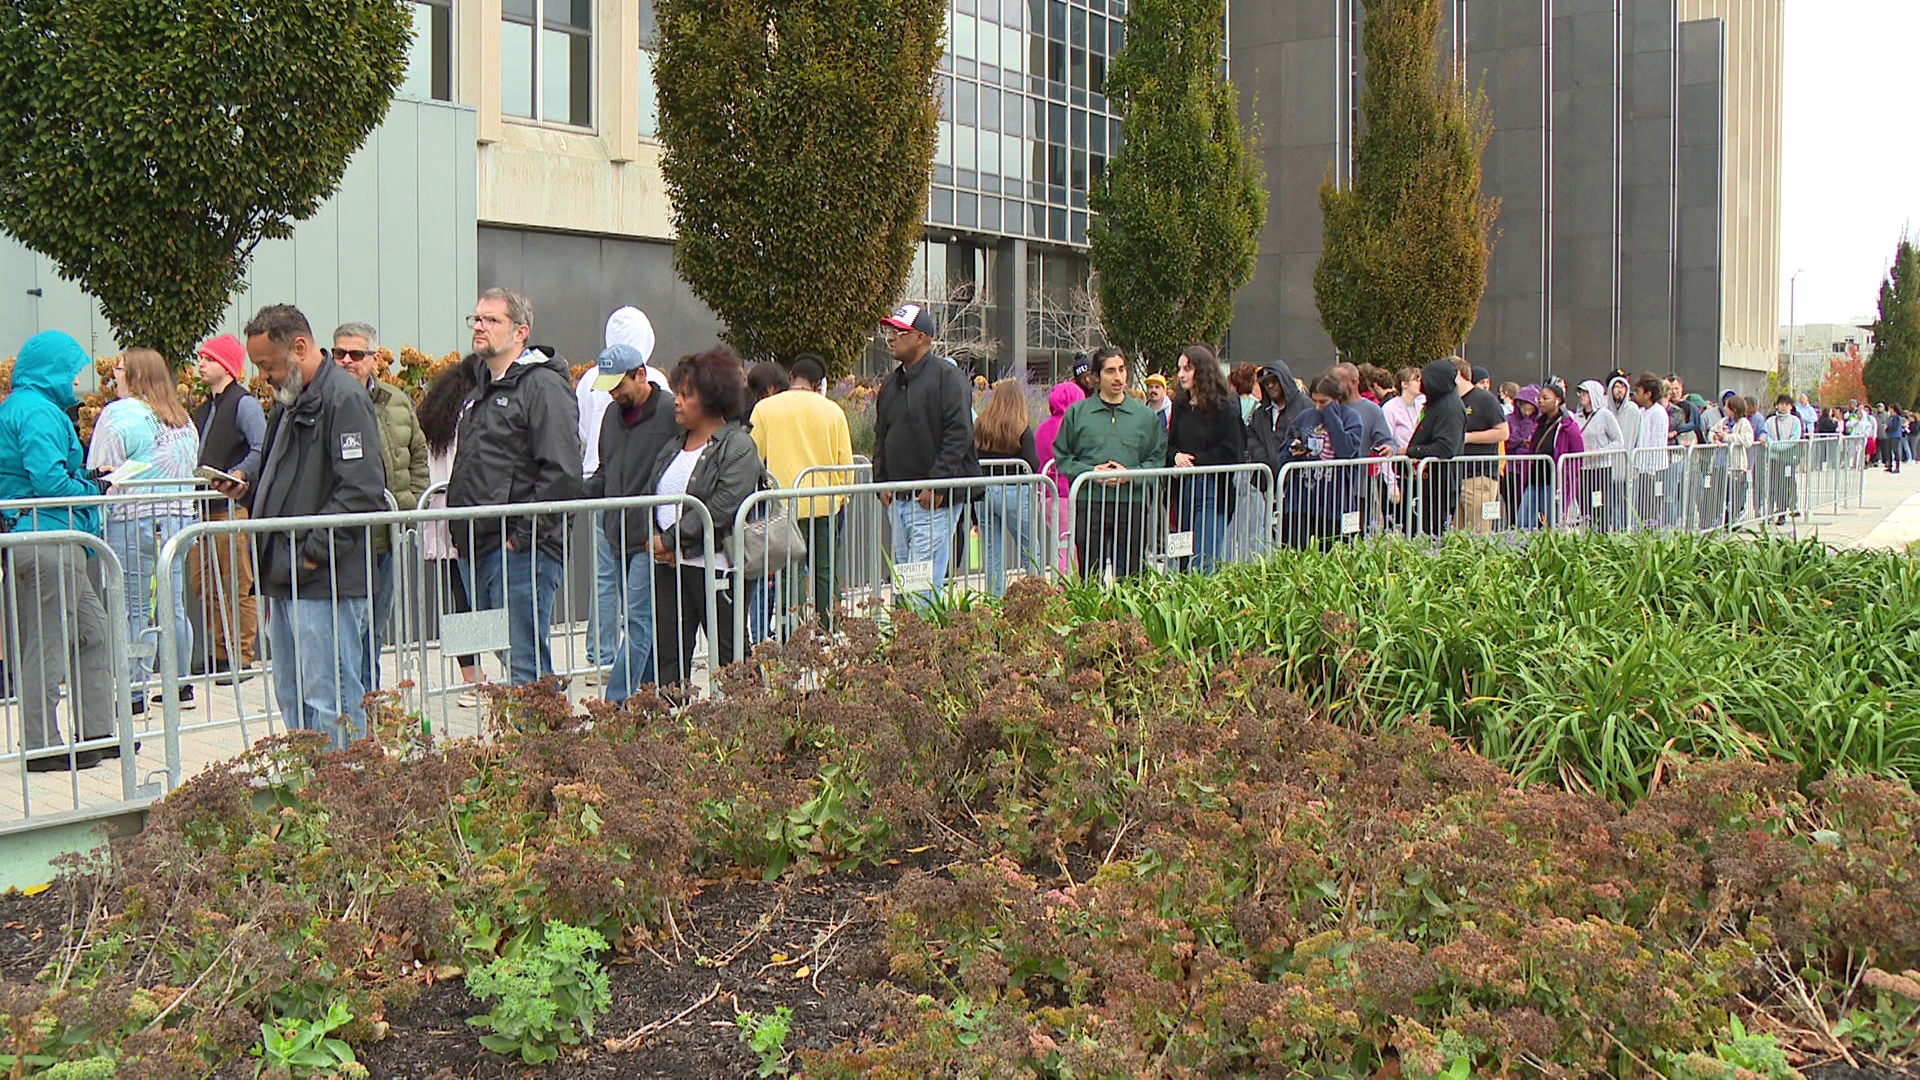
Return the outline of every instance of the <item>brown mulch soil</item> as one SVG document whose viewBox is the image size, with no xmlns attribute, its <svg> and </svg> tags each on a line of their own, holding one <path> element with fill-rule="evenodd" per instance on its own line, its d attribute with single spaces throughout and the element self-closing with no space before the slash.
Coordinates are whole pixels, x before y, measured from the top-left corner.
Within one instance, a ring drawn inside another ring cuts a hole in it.
<svg viewBox="0 0 1920 1080">
<path fill-rule="evenodd" d="M 778 883 L 735 880 L 708 882 L 677 915 L 679 939 L 661 930 L 653 944 L 608 962 L 612 1003 L 582 1050 L 553 1064 L 529 1067 L 483 1049 L 468 1019 L 488 1011 L 455 980 L 426 987 L 410 1005 L 386 1017 L 391 1029 L 385 1040 L 354 1048 L 373 1080 L 572 1080 L 576 1078 L 712 1078 L 753 1076 L 759 1058 L 742 1043 L 734 1018 L 740 1013 L 770 1014 L 781 1004 L 794 1010 L 786 1049 L 821 1049 L 877 1033 L 904 999 L 901 991 L 882 984 L 888 973 L 879 902 L 907 866 L 933 870 L 946 862 L 947 853 L 935 848 L 904 857 L 906 865 L 788 878 Z M 0 895 L 0 983 L 30 982 L 51 956 L 70 914 L 56 890 L 38 896 Z M 650 1024 L 661 1025 L 627 1051 L 605 1045 Z M 247 1058 L 224 1072 L 234 1080 L 254 1075 L 254 1062 Z M 704 999 L 709 999 L 680 1020 L 664 1024 Z"/>
</svg>

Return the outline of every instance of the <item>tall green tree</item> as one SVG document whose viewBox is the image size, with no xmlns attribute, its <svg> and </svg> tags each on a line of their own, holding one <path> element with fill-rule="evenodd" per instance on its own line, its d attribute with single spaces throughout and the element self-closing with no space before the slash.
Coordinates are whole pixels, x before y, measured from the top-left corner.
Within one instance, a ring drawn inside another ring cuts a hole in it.
<svg viewBox="0 0 1920 1080">
<path fill-rule="evenodd" d="M 92 294 L 123 344 L 149 346 L 180 363 L 218 322 L 259 240 L 286 237 L 336 190 L 349 159 L 383 118 L 404 72 L 411 31 L 411 4 L 396 0 L 11 0 L 0 8 L 0 228 L 53 261 L 61 275 Z"/>
<path fill-rule="evenodd" d="M 1903 236 L 1897 246 L 1894 261 L 1880 287 L 1878 317 L 1873 325 L 1874 349 L 1862 372 L 1866 393 L 1873 401 L 1907 406 L 1915 404 L 1920 392 L 1920 259 L 1910 238 Z"/>
<path fill-rule="evenodd" d="M 837 373 L 847 371 L 862 352 L 865 339 L 899 298 L 922 227 L 937 126 L 935 79 L 947 6 L 940 0 L 659 0 L 660 45 L 657 65 L 664 175 L 677 232 L 674 264 L 691 289 L 721 317 L 728 342 L 750 360 L 817 351 Z"/>
<path fill-rule="evenodd" d="M 1259 235 L 1265 223 L 1267 195 L 1264 173 L 1241 130 L 1236 86 L 1222 75 L 1226 0 L 1134 0 L 1127 11 L 1124 44 L 1112 61 L 1104 92 L 1122 120 L 1124 143 L 1089 191 L 1088 204 L 1097 214 L 1089 229 L 1090 251 L 1106 333 L 1115 344 L 1154 367 L 1168 368 L 1188 343 L 1220 341 L 1232 320 L 1234 293 L 1252 278 Z"/>
<path fill-rule="evenodd" d="M 1480 194 L 1480 158 L 1491 132 L 1482 95 L 1466 93 L 1457 63 L 1440 61 L 1437 45 L 1441 0 L 1369 0 L 1362 31 L 1366 86 L 1362 99 L 1365 128 L 1356 143 L 1353 181 L 1342 189 L 1330 173 L 1319 191 L 1324 223 L 1323 249 L 1313 283 L 1323 326 L 1346 359 L 1393 369 L 1443 358 L 1461 347 L 1475 320 L 1493 244 L 1499 200 Z"/>
</svg>

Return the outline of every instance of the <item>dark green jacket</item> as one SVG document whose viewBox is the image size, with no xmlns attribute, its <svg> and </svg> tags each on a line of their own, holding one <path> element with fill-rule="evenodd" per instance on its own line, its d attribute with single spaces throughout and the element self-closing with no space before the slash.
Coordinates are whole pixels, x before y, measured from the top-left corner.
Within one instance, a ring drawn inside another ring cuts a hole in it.
<svg viewBox="0 0 1920 1080">
<path fill-rule="evenodd" d="M 1073 404 L 1064 415 L 1053 444 L 1055 465 L 1069 481 L 1110 460 L 1131 469 L 1164 467 L 1168 434 L 1157 413 L 1142 402 L 1128 396 L 1115 406 L 1110 406 L 1096 395 Z M 1083 487 L 1082 498 L 1090 498 L 1093 491 L 1109 492 L 1104 498 L 1141 499 L 1146 485 L 1135 483 L 1121 485 L 1116 489 L 1096 487 L 1091 480 Z"/>
</svg>

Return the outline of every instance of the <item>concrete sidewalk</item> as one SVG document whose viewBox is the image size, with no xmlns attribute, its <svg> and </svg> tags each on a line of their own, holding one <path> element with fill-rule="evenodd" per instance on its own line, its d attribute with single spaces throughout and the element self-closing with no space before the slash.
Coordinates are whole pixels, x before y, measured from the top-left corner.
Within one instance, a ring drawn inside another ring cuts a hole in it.
<svg viewBox="0 0 1920 1080">
<path fill-rule="evenodd" d="M 1862 488 L 1862 505 L 1834 513 L 1815 514 L 1811 522 L 1800 526 L 1799 535 L 1811 535 L 1836 548 L 1902 551 L 1920 539 L 1920 463 L 1910 463 L 1897 475 L 1874 466 L 1867 469 Z"/>
</svg>

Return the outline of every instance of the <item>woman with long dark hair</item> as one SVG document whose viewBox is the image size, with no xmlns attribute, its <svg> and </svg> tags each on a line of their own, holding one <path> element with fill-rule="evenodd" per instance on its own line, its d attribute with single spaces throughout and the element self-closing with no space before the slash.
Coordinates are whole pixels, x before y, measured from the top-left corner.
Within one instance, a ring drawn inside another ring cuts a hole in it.
<svg viewBox="0 0 1920 1080">
<path fill-rule="evenodd" d="M 1178 388 L 1169 425 L 1166 466 L 1183 469 L 1239 464 L 1245 461 L 1245 430 L 1238 398 L 1210 347 L 1196 343 L 1183 350 L 1178 367 Z M 1173 483 L 1175 529 L 1193 533 L 1193 568 L 1207 573 L 1219 562 L 1226 535 L 1226 525 L 1234 505 L 1232 477 L 1225 473 Z"/>
<path fill-rule="evenodd" d="M 477 381 L 478 355 L 470 355 L 446 368 L 432 378 L 417 409 L 419 424 L 427 443 L 430 489 L 440 489 L 425 505 L 427 509 L 445 508 L 445 482 L 450 478 L 456 449 L 458 424 Z M 464 575 L 460 573 L 447 522 L 436 520 L 422 525 L 422 554 L 427 563 L 441 567 L 433 575 L 440 585 L 443 614 L 464 614 L 472 611 L 471 596 Z M 459 707 L 471 708 L 477 705 L 476 686 L 482 678 L 478 655 L 464 655 L 457 658 L 463 680 L 469 687 L 456 699 Z"/>
</svg>

